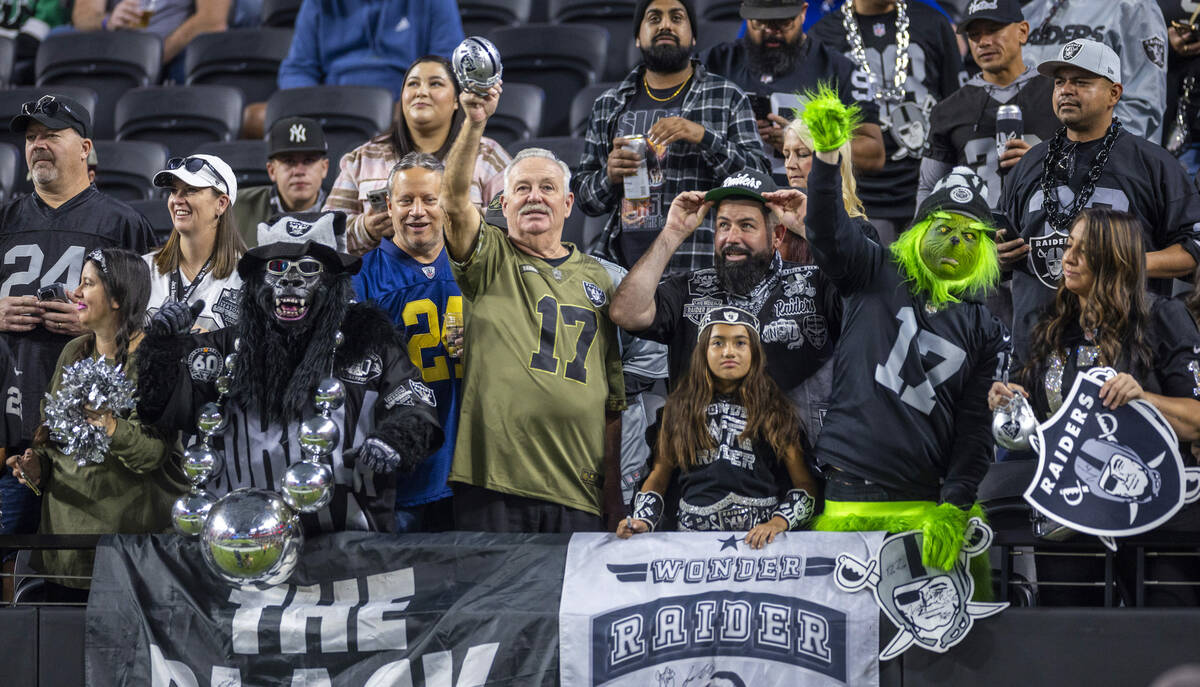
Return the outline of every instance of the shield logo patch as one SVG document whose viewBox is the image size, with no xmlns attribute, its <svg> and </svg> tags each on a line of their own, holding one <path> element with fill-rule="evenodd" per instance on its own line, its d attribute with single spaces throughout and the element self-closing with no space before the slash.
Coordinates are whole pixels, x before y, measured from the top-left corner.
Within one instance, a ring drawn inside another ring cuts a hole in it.
<svg viewBox="0 0 1200 687">
<path fill-rule="evenodd" d="M 1076 41 L 1068 44 L 1063 48 L 1062 56 L 1064 60 L 1069 61 L 1073 60 L 1080 51 L 1082 47 L 1081 43 Z"/>
<path fill-rule="evenodd" d="M 583 281 L 583 287 L 587 298 L 596 308 L 603 307 L 607 302 L 607 295 L 601 287 L 589 281 Z"/>
<path fill-rule="evenodd" d="M 421 268 L 422 273 L 429 279 L 433 279 L 436 275 L 437 271 L 436 266 L 432 265 L 426 265 Z"/>
<path fill-rule="evenodd" d="M 1028 257 L 1030 270 L 1048 288 L 1056 288 L 1062 275 L 1062 260 L 1065 252 L 1068 235 L 1064 233 L 1056 232 L 1043 236 L 1026 239 L 1030 246 Z"/>
</svg>

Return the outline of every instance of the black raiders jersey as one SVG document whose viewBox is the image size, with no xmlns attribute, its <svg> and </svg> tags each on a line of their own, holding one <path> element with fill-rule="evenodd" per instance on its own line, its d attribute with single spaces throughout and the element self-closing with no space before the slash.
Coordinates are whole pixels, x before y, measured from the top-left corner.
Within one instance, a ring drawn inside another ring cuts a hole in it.
<svg viewBox="0 0 1200 687">
<path fill-rule="evenodd" d="M 708 407 L 706 424 L 716 446 L 696 457 L 696 466 L 678 473 L 681 500 L 693 506 L 713 506 L 733 494 L 744 499 L 769 499 L 774 501 L 779 494 L 776 485 L 777 457 L 767 441 L 741 436 L 748 422 L 747 409 L 730 397 L 718 395 Z"/>
<path fill-rule="evenodd" d="M 1143 220 L 1145 250 L 1157 251 L 1179 243 L 1194 257 L 1200 257 L 1200 195 L 1178 162 L 1160 146 L 1122 130 L 1116 140 L 1087 207 L 1102 207 L 1133 214 Z M 1014 266 L 1012 274 L 1014 352 L 1019 361 L 1025 359 L 1031 330 L 1040 309 L 1052 300 L 1062 273 L 1062 260 L 1069 231 L 1055 231 L 1046 223 L 1040 181 L 1049 142 L 1043 142 L 1030 150 L 1012 170 L 1005 184 L 1000 210 L 1030 246 L 1026 259 Z M 1062 208 L 1068 207 L 1081 187 L 1101 144 L 1102 139 L 1078 144 L 1073 161 L 1059 166 L 1057 192 Z M 1171 279 L 1150 279 L 1148 285 L 1150 291 L 1169 296 L 1171 292 Z M 1070 178 L 1069 187 L 1060 181 Z"/>
<path fill-rule="evenodd" d="M 815 159 L 809 179 L 809 197 L 806 224 L 817 262 L 845 298 L 843 332 L 835 358 L 833 402 L 814 450 L 817 464 L 839 469 L 894 490 L 961 506 L 971 503 L 992 456 L 991 417 L 986 398 L 991 383 L 1006 371 L 1010 352 L 1007 328 L 981 303 L 963 301 L 932 311 L 925 297 L 914 295 L 888 250 L 867 240 L 847 217 L 840 198 L 841 179 L 837 167 Z"/>
<path fill-rule="evenodd" d="M 976 172 L 988 185 L 988 202 L 995 210 L 1003 193 L 998 156 L 1003 144 L 997 139 L 996 116 L 1001 105 L 1013 105 L 1020 109 L 1024 133 L 1023 139 L 1032 146 L 1051 137 L 1061 125 L 1054 113 L 1052 105 L 1053 82 L 1030 68 L 1007 87 L 999 87 L 986 81 L 980 76 L 973 77 L 966 85 L 936 105 L 931 114 L 930 145 L 925 157 L 953 166 L 964 165 Z"/>
<path fill-rule="evenodd" d="M 881 126 L 886 127 L 883 136 L 887 158 L 882 171 L 858 174 L 858 190 L 869 217 L 908 221 L 914 214 L 920 161 L 927 131 L 918 124 L 920 118 L 911 118 L 897 106 L 874 98 L 875 90 L 884 85 L 891 85 L 896 63 L 895 31 L 897 13 L 893 11 L 877 15 L 855 15 L 868 62 L 877 82 L 874 88 L 861 68 L 854 69 L 852 95 L 857 100 L 878 102 Z M 905 84 L 905 101 L 921 111 L 925 118 L 934 104 L 957 90 L 961 84 L 962 64 L 956 39 L 948 21 L 939 12 L 920 2 L 909 2 L 906 7 L 910 24 L 909 76 Z M 812 27 L 810 37 L 853 59 L 852 53 L 843 24 L 843 15 L 840 9 L 826 15 Z M 916 146 L 916 151 L 900 147 L 901 138 Z"/>
<path fill-rule="evenodd" d="M 22 417 L 22 397 L 18 383 L 17 369 L 13 362 L 12 354 L 4 340 L 0 337 L 0 398 L 4 403 L 3 412 L 0 416 L 0 448 L 14 445 L 21 435 Z"/>
<path fill-rule="evenodd" d="M 58 207 L 52 209 L 35 193 L 13 200 L 0 208 L 0 298 L 11 296 L 35 296 L 40 287 L 60 282 L 70 291 L 78 287 L 85 256 L 96 248 L 126 248 L 138 254 L 146 253 L 154 243 L 153 233 L 147 220 L 131 207 L 98 191 L 94 185 L 89 187 Z M 52 377 L 60 353 L 71 337 L 53 333 L 40 326 L 28 332 L 5 332 L 1 334 L 11 349 L 16 367 L 19 396 L 15 403 L 23 409 L 21 437 L 10 437 L 10 443 L 27 442 L 40 421 L 39 414 L 40 402 Z"/>
</svg>

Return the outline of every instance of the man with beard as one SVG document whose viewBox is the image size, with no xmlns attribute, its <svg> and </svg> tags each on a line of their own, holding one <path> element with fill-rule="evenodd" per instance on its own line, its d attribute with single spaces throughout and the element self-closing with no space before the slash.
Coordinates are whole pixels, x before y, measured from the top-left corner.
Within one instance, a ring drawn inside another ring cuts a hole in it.
<svg viewBox="0 0 1200 687">
<path fill-rule="evenodd" d="M 733 81 L 755 101 L 768 105 L 771 93 L 797 93 L 817 90 L 820 84 L 829 84 L 848 105 L 855 102 L 851 87 L 854 65 L 850 60 L 827 47 L 806 38 L 802 29 L 808 3 L 803 0 L 743 0 L 739 15 L 747 21 L 744 38 L 715 45 L 702 57 L 702 62 L 711 72 L 723 75 Z M 883 138 L 877 120 L 878 108 L 870 101 L 860 103 L 866 121 L 857 128 L 852 148 L 855 167 L 864 171 L 879 171 L 885 162 Z M 784 131 L 789 119 L 776 112 L 764 111 L 761 104 L 755 111 L 758 131 L 772 159 L 775 174 L 784 174 L 782 156 Z"/>
<path fill-rule="evenodd" d="M 835 289 L 816 266 L 784 262 L 777 251 L 786 231 L 763 198 L 778 189 L 770 176 L 750 168 L 726 178 L 721 186 L 708 192 L 692 191 L 681 193 L 671 205 L 663 231 L 618 287 L 611 308 L 613 321 L 636 336 L 669 344 L 669 379 L 673 382 L 685 373 L 704 315 L 713 308 L 732 305 L 755 315 L 762 324 L 761 339 L 767 353 L 767 372 L 797 407 L 811 443 L 815 439 L 830 396 L 832 355 L 841 327 L 841 302 Z M 715 208 L 715 267 L 661 279 L 672 255 L 705 220 L 710 210 Z"/>
<path fill-rule="evenodd" d="M 610 214 L 597 253 L 627 268 L 641 257 L 662 230 L 670 200 L 684 190 L 708 190 L 723 178 L 743 169 L 768 170 L 749 99 L 732 81 L 711 72 L 689 56 L 695 44 L 695 22 L 690 0 L 641 0 L 634 15 L 636 43 L 643 53 L 643 64 L 596 100 L 586 136 L 586 147 L 572 187 L 585 214 L 596 216 Z M 670 272 L 688 272 L 712 266 L 712 227 L 700 227 L 670 259 Z M 625 179 L 640 173 L 649 178 L 635 196 L 626 197 Z M 644 142 L 629 137 L 645 137 Z"/>
<path fill-rule="evenodd" d="M 332 437 L 332 451 L 321 459 L 332 463 L 333 499 L 314 514 L 303 516 L 306 529 L 320 531 L 393 531 L 397 477 L 405 478 L 443 442 L 432 393 L 408 358 L 406 341 L 384 313 L 372 304 L 354 303 L 351 276 L 358 271 L 362 260 L 309 240 L 303 243 L 276 242 L 251 249 L 237 263 L 244 285 L 237 325 L 193 336 L 188 333 L 199 309 L 179 302 L 167 302 L 151 319 L 138 359 L 138 412 L 144 420 L 166 430 L 192 432 L 202 404 L 223 399 L 226 426 L 218 437 L 226 459 L 207 488 L 218 495 L 243 487 L 274 490 L 288 466 L 303 458 L 299 441 L 300 423 L 316 414 L 313 395 L 321 381 L 332 376 L 344 389 L 344 402 L 329 415 L 339 431 Z"/>
</svg>

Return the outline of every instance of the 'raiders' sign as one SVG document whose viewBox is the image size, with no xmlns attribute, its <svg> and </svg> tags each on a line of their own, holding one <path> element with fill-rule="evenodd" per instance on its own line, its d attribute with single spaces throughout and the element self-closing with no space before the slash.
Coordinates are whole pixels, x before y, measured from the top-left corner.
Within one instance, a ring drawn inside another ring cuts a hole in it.
<svg viewBox="0 0 1200 687">
<path fill-rule="evenodd" d="M 1200 498 L 1200 468 L 1184 468 L 1176 434 L 1158 410 L 1146 401 L 1136 400 L 1113 410 L 1105 409 L 1098 396 L 1101 386 L 1117 373 L 1111 368 L 1094 368 L 1078 375 L 1068 397 L 1050 419 L 1039 425 L 1029 442 L 1039 454 L 1039 467 L 1025 494 L 1026 500 L 1043 515 L 1075 530 L 1099 536 L 1108 547 L 1116 549 L 1111 537 L 1129 536 L 1149 531 L 1169 520 L 1185 504 Z"/>
<path fill-rule="evenodd" d="M 1030 247 L 1028 255 L 1030 271 L 1047 287 L 1056 289 L 1062 276 L 1062 263 L 1067 241 L 1069 235 L 1062 233 L 1054 232 L 1046 235 L 1027 239 Z"/>
</svg>

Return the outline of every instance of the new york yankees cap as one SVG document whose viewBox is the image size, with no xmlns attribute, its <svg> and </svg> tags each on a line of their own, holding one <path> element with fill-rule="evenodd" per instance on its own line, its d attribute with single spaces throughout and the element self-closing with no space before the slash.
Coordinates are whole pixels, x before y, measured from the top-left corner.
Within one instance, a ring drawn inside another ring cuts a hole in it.
<svg viewBox="0 0 1200 687">
<path fill-rule="evenodd" d="M 315 152 L 327 155 L 327 145 L 323 131 L 319 123 L 313 119 L 302 117 L 285 117 L 276 121 L 268 133 L 268 158 L 272 158 L 279 154 L 290 152 Z"/>
</svg>

